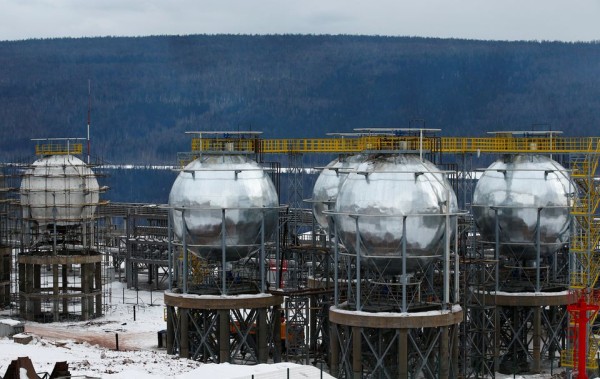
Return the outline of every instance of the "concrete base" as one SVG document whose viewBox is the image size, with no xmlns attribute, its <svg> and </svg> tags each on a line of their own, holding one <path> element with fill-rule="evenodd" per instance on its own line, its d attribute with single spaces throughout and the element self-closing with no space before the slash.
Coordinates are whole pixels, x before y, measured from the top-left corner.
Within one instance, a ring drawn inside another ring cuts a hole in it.
<svg viewBox="0 0 600 379">
<path fill-rule="evenodd" d="M 97 317 L 102 316 L 102 302 L 101 255 L 97 253 L 89 254 L 79 254 L 73 252 L 67 255 L 53 255 L 45 253 L 37 254 L 18 254 L 19 282 L 19 306 L 20 316 L 27 320 L 42 322 L 53 322 L 67 319 L 86 320 Z M 79 275 L 75 278 L 69 272 L 75 264 L 79 267 Z M 77 304 L 73 306 L 73 300 L 80 300 Z"/>
<path fill-rule="evenodd" d="M 331 329 L 331 347 L 330 370 L 332 375 L 342 378 L 362 378 L 366 372 L 375 372 L 385 377 L 396 377 L 406 379 L 411 376 L 420 375 L 419 370 L 425 370 L 439 378 L 448 378 L 458 373 L 458 339 L 457 326 L 463 319 L 463 310 L 457 304 L 447 311 L 433 311 L 409 313 L 370 313 L 345 309 L 347 305 L 343 304 L 338 307 L 331 306 L 329 313 Z M 420 364 L 408 363 L 416 359 L 420 360 Z M 433 340 L 435 345 L 431 346 Z"/>
<path fill-rule="evenodd" d="M 167 353 L 178 354 L 182 357 L 208 362 L 231 363 L 265 363 L 269 360 L 268 337 L 280 335 L 281 322 L 279 311 L 284 297 L 270 294 L 252 294 L 229 296 L 183 294 L 165 290 L 164 299 L 167 309 Z M 274 361 L 281 355 L 280 344 L 272 343 L 276 350 L 273 354 Z M 267 317 L 271 311 L 274 317 Z"/>
</svg>

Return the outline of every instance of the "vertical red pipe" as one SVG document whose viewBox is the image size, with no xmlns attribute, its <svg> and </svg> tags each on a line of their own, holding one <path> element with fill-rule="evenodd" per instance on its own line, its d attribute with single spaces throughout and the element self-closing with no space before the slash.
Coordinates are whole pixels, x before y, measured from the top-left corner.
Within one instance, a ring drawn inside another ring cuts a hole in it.
<svg viewBox="0 0 600 379">
<path fill-rule="evenodd" d="M 571 313 L 574 318 L 573 322 L 578 326 L 577 333 L 577 379 L 588 379 L 586 367 L 587 359 L 587 343 L 588 341 L 587 330 L 588 323 L 592 317 L 588 317 L 588 311 L 598 312 L 599 305 L 587 304 L 584 299 L 579 299 L 578 303 L 569 306 L 573 312 Z"/>
<path fill-rule="evenodd" d="M 579 315 L 578 348 L 578 379 L 588 379 L 586 367 L 586 360 L 587 324 L 588 320 L 587 313 L 587 309 L 585 309 L 585 303 L 582 302 L 578 304 L 579 311 Z"/>
</svg>

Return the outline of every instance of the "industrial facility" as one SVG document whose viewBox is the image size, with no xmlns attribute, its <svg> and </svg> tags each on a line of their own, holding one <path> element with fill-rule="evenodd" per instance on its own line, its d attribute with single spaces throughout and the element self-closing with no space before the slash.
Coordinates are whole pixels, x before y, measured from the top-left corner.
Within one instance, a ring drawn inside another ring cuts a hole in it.
<svg viewBox="0 0 600 379">
<path fill-rule="evenodd" d="M 102 162 L 90 163 L 79 138 L 35 139 L 35 159 L 3 165 L 0 177 L 0 302 L 26 321 L 53 322 L 99 318 L 111 301 L 102 284 L 119 279 L 132 288 L 147 288 L 164 292 L 166 353 L 209 363 L 253 364 L 286 361 L 323 366 L 336 378 L 493 378 L 497 374 L 537 374 L 544 369 L 561 370 L 581 379 L 598 372 L 597 312 L 600 301 L 596 291 L 600 235 L 596 215 L 600 200 L 596 178 L 600 151 L 600 140 L 595 137 L 564 137 L 560 131 L 493 131 L 482 137 L 444 137 L 438 128 L 366 128 L 316 139 L 265 139 L 256 131 L 190 131 L 191 151 L 177 153 L 176 178 L 164 204 L 111 203 L 102 199 L 104 191 Z"/>
</svg>

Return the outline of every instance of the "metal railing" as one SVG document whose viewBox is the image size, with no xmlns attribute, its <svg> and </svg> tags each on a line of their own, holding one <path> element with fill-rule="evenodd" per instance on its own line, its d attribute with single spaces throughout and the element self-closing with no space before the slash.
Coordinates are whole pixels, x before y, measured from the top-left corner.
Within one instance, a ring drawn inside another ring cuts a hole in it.
<svg viewBox="0 0 600 379">
<path fill-rule="evenodd" d="M 439 151 L 443 153 L 554 153 L 596 153 L 600 137 L 514 137 L 510 136 L 480 137 L 431 137 L 375 135 L 338 138 L 282 139 L 247 139 L 225 138 L 192 138 L 192 152 L 213 151 L 227 151 L 282 154 L 291 152 L 304 153 L 353 153 L 367 151 L 416 151 L 420 150 L 429 151 Z"/>
</svg>

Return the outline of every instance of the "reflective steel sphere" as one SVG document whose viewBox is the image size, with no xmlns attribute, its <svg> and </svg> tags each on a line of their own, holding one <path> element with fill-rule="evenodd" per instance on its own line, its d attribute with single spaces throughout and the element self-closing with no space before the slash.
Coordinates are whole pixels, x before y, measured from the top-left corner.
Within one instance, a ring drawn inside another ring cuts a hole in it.
<svg viewBox="0 0 600 379">
<path fill-rule="evenodd" d="M 264 217 L 266 239 L 270 238 L 276 227 L 278 213 L 277 209 L 278 201 L 276 190 L 270 178 L 258 164 L 244 156 L 236 155 L 204 155 L 189 164 L 180 172 L 173 185 L 169 197 L 174 234 L 182 241 L 185 230 L 186 242 L 202 257 L 212 260 L 222 260 L 222 221 L 225 216 L 225 228 L 226 262 L 241 259 L 260 246 L 262 221 Z"/>
<path fill-rule="evenodd" d="M 42 225 L 52 224 L 61 225 L 72 225 L 81 223 L 92 218 L 99 200 L 99 186 L 93 171 L 80 159 L 71 155 L 54 155 L 39 159 L 33 163 L 31 168 L 24 173 L 21 183 L 20 192 L 20 198 L 25 218 L 32 218 Z"/>
<path fill-rule="evenodd" d="M 532 260 L 536 258 L 536 238 L 539 210 L 540 255 L 554 253 L 569 241 L 570 205 L 569 194 L 574 193 L 574 186 L 566 169 L 554 160 L 542 155 L 506 155 L 489 166 L 478 181 L 474 190 L 473 201 L 473 212 L 480 234 L 485 241 L 495 242 L 496 209 L 498 214 L 499 232 L 499 240 L 502 245 L 502 252 L 523 260 Z"/>
<path fill-rule="evenodd" d="M 328 221 L 326 216 L 322 211 L 332 210 L 340 188 L 348 175 L 348 170 L 355 169 L 360 162 L 364 161 L 365 157 L 361 155 L 352 155 L 338 158 L 329 163 L 320 173 L 314 185 L 312 198 L 313 206 L 313 211 L 315 218 L 318 223 L 324 230 L 328 230 Z"/>
<path fill-rule="evenodd" d="M 406 226 L 406 272 L 412 272 L 427 264 L 435 257 L 442 255 L 446 223 L 446 212 L 456 213 L 458 208 L 456 196 L 444 173 L 442 173 L 430 162 L 413 155 L 373 156 L 359 165 L 354 172 L 350 172 L 340 189 L 335 206 L 335 217 L 342 242 L 350 252 L 355 254 L 357 250 L 356 240 L 357 224 L 360 236 L 360 255 L 363 261 L 376 267 L 385 273 L 394 274 L 402 272 L 402 258 L 403 221 Z M 455 217 L 450 217 L 451 231 L 454 231 Z"/>
</svg>

